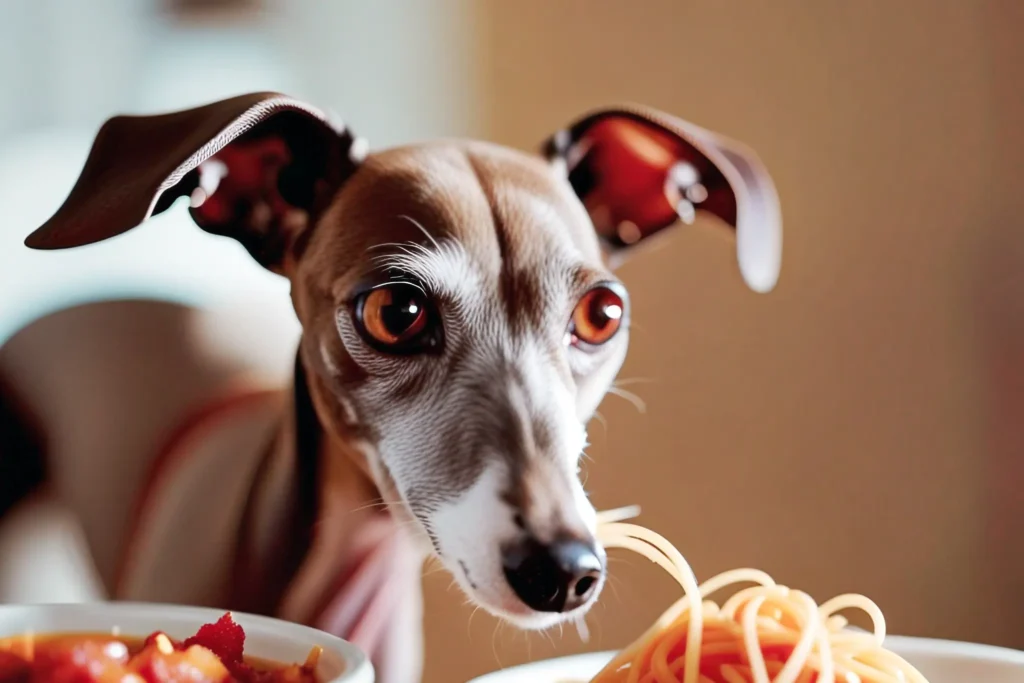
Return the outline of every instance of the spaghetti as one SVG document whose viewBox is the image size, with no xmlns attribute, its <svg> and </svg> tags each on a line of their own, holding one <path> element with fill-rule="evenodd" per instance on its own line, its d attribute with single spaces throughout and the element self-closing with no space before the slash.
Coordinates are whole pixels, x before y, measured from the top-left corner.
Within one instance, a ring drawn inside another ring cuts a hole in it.
<svg viewBox="0 0 1024 683">
<path fill-rule="evenodd" d="M 598 534 L 606 548 L 621 548 L 637 552 L 665 569 L 682 587 L 685 595 L 667 610 L 641 637 L 621 652 L 589 683 L 928 683 L 922 674 L 900 657 L 883 647 L 886 625 L 879 606 L 863 595 L 843 594 L 819 605 L 806 593 L 777 584 L 767 573 L 754 569 L 740 569 L 724 572 L 699 585 L 688 563 L 673 545 L 652 530 L 620 521 L 627 515 L 613 511 L 601 516 Z M 864 611 L 874 624 L 870 633 L 847 628 L 848 621 L 839 613 L 853 609 Z M 748 584 L 721 604 L 708 600 L 712 594 L 740 584 Z M 691 608 L 699 598 L 700 609 Z"/>
</svg>

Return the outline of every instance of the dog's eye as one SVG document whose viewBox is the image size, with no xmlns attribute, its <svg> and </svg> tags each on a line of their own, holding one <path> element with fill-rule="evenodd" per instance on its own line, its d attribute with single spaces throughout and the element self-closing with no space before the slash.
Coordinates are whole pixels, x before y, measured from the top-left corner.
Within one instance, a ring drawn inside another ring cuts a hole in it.
<svg viewBox="0 0 1024 683">
<path fill-rule="evenodd" d="M 431 302 L 420 287 L 407 283 L 392 283 L 369 290 L 356 299 L 355 318 L 359 331 L 368 343 L 382 351 L 394 353 L 415 353 L 439 348 L 441 340 L 441 327 Z"/>
<path fill-rule="evenodd" d="M 624 293 L 617 286 L 601 285 L 590 290 L 581 298 L 572 315 L 569 332 L 570 344 L 579 345 L 599 346 L 610 340 L 620 330 L 625 312 Z"/>
</svg>

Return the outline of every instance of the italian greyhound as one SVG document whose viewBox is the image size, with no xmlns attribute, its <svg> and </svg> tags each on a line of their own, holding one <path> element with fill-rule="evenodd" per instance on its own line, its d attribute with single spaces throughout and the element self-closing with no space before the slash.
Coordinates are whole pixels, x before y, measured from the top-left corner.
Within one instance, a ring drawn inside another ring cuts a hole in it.
<svg viewBox="0 0 1024 683">
<path fill-rule="evenodd" d="M 735 239 L 739 272 L 752 290 L 765 293 L 775 286 L 781 262 L 781 217 L 773 182 L 755 153 L 740 143 L 649 108 L 626 106 L 589 112 L 545 140 L 539 156 L 479 141 L 436 141 L 370 153 L 366 141 L 317 108 L 277 93 L 256 93 L 162 116 L 115 116 L 100 129 L 77 183 L 54 216 L 25 240 L 32 249 L 68 249 L 114 238 L 186 198 L 191 216 L 201 230 L 237 240 L 259 264 L 290 280 L 292 301 L 302 332 L 288 392 L 247 388 L 193 409 L 185 427 L 169 430 L 161 448 L 129 449 L 139 404 L 164 400 L 182 371 L 171 357 L 160 382 L 129 379 L 105 411 L 89 410 L 89 400 L 62 402 L 64 414 L 84 411 L 111 435 L 103 449 L 75 448 L 74 439 L 54 437 L 55 411 L 35 401 L 30 374 L 11 360 L 0 364 L 8 482 L 0 490 L 0 512 L 9 528 L 33 529 L 29 492 L 46 491 L 72 509 L 98 573 L 98 598 L 185 602 L 270 614 L 315 625 L 352 640 L 369 652 L 383 683 L 410 683 L 420 675 L 419 564 L 432 553 L 474 603 L 519 627 L 538 630 L 583 616 L 601 593 L 607 561 L 595 538 L 596 514 L 578 477 L 578 462 L 587 443 L 586 426 L 625 359 L 630 327 L 629 296 L 614 270 L 622 259 L 705 213 Z M 128 349 L 126 321 L 174 316 L 174 306 L 123 302 L 120 317 L 100 313 L 88 326 L 52 326 L 53 360 L 66 370 L 49 383 L 53 391 L 90 369 L 89 355 L 75 347 Z M 154 343 L 165 337 L 155 321 L 139 333 Z M 114 342 L 88 342 L 109 328 Z M 0 564 L 17 562 L 16 553 L 0 551 Z M 102 387 L 107 373 L 91 372 Z"/>
</svg>

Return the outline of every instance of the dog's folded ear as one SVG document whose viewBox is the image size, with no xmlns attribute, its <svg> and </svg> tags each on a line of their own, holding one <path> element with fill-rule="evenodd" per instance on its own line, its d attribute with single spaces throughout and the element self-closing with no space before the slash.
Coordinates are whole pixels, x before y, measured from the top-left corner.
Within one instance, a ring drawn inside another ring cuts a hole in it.
<svg viewBox="0 0 1024 683">
<path fill-rule="evenodd" d="M 746 146 L 688 122 L 648 108 L 630 106 L 591 112 L 549 138 L 543 146 L 543 155 L 566 171 L 569 182 L 589 213 L 598 234 L 610 250 L 613 263 L 633 245 L 643 242 L 674 224 L 691 222 L 699 211 L 714 215 L 735 235 L 739 268 L 745 281 L 754 291 L 767 292 L 776 285 L 781 264 L 782 232 L 780 208 L 773 180 L 756 154 Z"/>
<path fill-rule="evenodd" d="M 123 233 L 168 208 L 178 197 L 190 196 L 192 218 L 204 231 L 237 239 L 262 265 L 280 272 L 287 257 L 307 241 L 312 219 L 365 156 L 365 142 L 353 137 L 343 126 L 330 123 L 326 115 L 305 103 L 274 93 L 255 93 L 169 114 L 149 116 L 118 116 L 107 121 L 98 133 L 76 185 L 55 215 L 26 239 L 26 246 L 37 249 L 62 249 L 91 244 Z"/>
</svg>

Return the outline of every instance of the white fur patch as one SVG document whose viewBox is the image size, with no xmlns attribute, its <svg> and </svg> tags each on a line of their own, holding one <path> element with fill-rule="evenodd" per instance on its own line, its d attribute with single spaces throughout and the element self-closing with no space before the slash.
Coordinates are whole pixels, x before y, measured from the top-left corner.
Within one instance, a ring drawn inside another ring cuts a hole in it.
<svg viewBox="0 0 1024 683">
<path fill-rule="evenodd" d="M 439 508 L 431 517 L 431 524 L 436 533 L 442 561 L 464 592 L 491 613 L 514 623 L 523 628 L 545 628 L 561 621 L 565 617 L 557 614 L 533 612 L 520 601 L 506 581 L 502 566 L 501 549 L 503 544 L 514 539 L 518 531 L 513 523 L 511 510 L 501 502 L 500 489 L 507 475 L 503 466 L 497 463 L 487 468 L 474 484 L 456 500 Z"/>
<path fill-rule="evenodd" d="M 384 245 L 398 251 L 375 257 L 380 266 L 408 273 L 419 278 L 430 291 L 436 294 L 443 295 L 457 302 L 469 302 L 478 300 L 483 296 L 481 276 L 469 255 L 461 244 L 451 240 L 442 240 L 427 246 L 412 242 L 392 245 Z"/>
<path fill-rule="evenodd" d="M 431 517 L 431 525 L 435 529 L 440 552 L 445 559 L 464 563 L 469 571 L 455 571 L 457 577 L 485 591 L 498 590 L 504 582 L 501 568 L 500 547 L 502 543 L 515 537 L 517 530 L 512 519 L 512 512 L 501 500 L 500 492 L 506 480 L 505 468 L 498 462 L 485 469 L 476 482 L 455 501 L 442 505 Z"/>
</svg>

